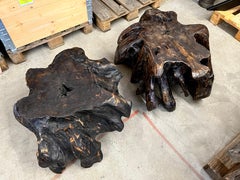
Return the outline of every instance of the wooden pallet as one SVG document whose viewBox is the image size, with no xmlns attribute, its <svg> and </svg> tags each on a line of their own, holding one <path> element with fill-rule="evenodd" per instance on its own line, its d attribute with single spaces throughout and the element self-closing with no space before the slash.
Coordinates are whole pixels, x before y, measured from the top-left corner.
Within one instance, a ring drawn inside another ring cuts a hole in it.
<svg viewBox="0 0 240 180">
<path fill-rule="evenodd" d="M 129 21 L 138 17 L 139 11 L 140 9 L 149 5 L 150 5 L 154 8 L 158 8 L 160 6 L 161 0 L 93 0 L 93 5 L 92 3 L 93 9 L 93 13 L 96 25 L 103 31 L 107 31 L 111 29 L 111 22 L 122 17 L 124 17 Z"/>
<path fill-rule="evenodd" d="M 217 154 L 210 160 L 208 164 L 204 166 L 204 170 L 209 174 L 209 176 L 215 180 L 224 180 L 222 179 L 229 180 L 236 180 L 240 179 L 240 132 L 234 139 Z"/>
<path fill-rule="evenodd" d="M 91 32 L 92 30 L 92 25 L 88 23 L 83 23 L 83 24 L 73 27 L 63 31 L 47 37 L 36 41 L 21 47 L 17 48 L 17 50 L 13 52 L 9 51 L 7 51 L 8 54 L 11 60 L 16 64 L 20 63 L 26 60 L 23 54 L 23 52 L 31 49 L 40 45 L 47 43 L 48 47 L 51 49 L 57 48 L 58 47 L 64 44 L 63 37 L 65 35 L 80 29 L 86 34 Z"/>
<path fill-rule="evenodd" d="M 23 52 L 45 43 L 52 49 L 57 47 L 63 44 L 63 36 L 71 32 L 81 29 L 86 33 L 90 32 L 92 29 L 92 15 L 91 0 L 47 0 L 49 1 L 44 0 L 30 1 L 32 3 L 26 3 L 29 1 L 19 1 L 15 0 L 13 1 L 0 1 L 0 40 L 4 47 L 4 52 L 6 51 L 10 58 L 14 63 L 19 63 L 25 61 L 25 59 L 22 53 Z"/>
<path fill-rule="evenodd" d="M 221 20 L 223 20 L 227 23 L 234 27 L 238 30 L 237 35 L 236 33 L 235 37 L 239 42 L 240 40 L 240 5 L 226 11 L 215 11 L 212 15 L 210 21 L 215 25 L 219 24 Z"/>
<path fill-rule="evenodd" d="M 5 28 L 14 44 L 16 48 L 18 48 L 52 35 L 86 22 L 89 22 L 88 15 L 88 0 L 47 0 L 36 0 L 38 1 L 30 0 L 33 2 L 25 5 L 20 5 L 18 0 L 12 1 L 0 1 L 0 18 L 3 23 Z"/>
</svg>

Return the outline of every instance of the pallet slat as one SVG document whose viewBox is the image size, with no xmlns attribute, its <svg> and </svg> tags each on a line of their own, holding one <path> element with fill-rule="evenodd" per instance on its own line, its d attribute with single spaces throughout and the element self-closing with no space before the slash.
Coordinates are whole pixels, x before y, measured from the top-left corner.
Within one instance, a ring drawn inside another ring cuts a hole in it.
<svg viewBox="0 0 240 180">
<path fill-rule="evenodd" d="M 237 35 L 236 33 L 235 37 L 239 42 L 240 40 L 240 5 L 226 11 L 214 11 L 210 19 L 211 22 L 215 25 L 219 24 L 222 19 L 224 21 L 238 30 Z"/>
<path fill-rule="evenodd" d="M 112 0 L 102 0 L 102 2 L 103 2 L 118 16 L 120 16 L 127 13 L 126 7 L 125 9 L 122 5 L 120 5 L 114 1 Z"/>
<path fill-rule="evenodd" d="M 133 11 L 137 9 L 141 8 L 141 3 L 139 1 L 135 0 L 116 0 L 117 2 L 121 4 L 130 11 Z"/>
<path fill-rule="evenodd" d="M 139 2 L 141 2 L 144 6 L 144 4 L 148 4 L 150 2 L 147 0 L 139 0 Z"/>
<path fill-rule="evenodd" d="M 96 15 L 97 13 L 97 18 L 98 18 L 102 21 L 108 21 L 114 18 L 115 16 L 115 15 L 111 10 L 111 9 L 106 6 L 102 1 L 98 0 L 93 0 L 93 11 Z"/>
</svg>

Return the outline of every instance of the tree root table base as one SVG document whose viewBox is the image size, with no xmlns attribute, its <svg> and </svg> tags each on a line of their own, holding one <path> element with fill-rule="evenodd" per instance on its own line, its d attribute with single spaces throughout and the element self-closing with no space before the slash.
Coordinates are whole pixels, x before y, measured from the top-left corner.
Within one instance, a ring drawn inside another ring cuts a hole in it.
<svg viewBox="0 0 240 180">
<path fill-rule="evenodd" d="M 172 94 L 171 87 L 172 84 L 179 84 L 183 90 L 186 96 L 191 95 L 194 100 L 204 98 L 210 95 L 211 90 L 214 77 L 212 69 L 210 52 L 209 49 L 209 38 L 208 29 L 203 25 L 198 24 L 188 25 L 183 25 L 177 21 L 177 14 L 174 12 L 163 12 L 157 9 L 150 9 L 143 14 L 139 22 L 132 25 L 123 31 L 119 37 L 118 44 L 115 55 L 115 64 L 126 64 L 132 68 L 132 72 L 131 83 L 139 83 L 139 87 L 137 90 L 137 94 L 144 94 L 145 96 L 147 109 L 152 110 L 161 104 L 169 111 L 174 111 L 176 104 Z"/>
<path fill-rule="evenodd" d="M 30 90 L 29 95 L 23 98 L 16 103 L 14 107 L 14 115 L 19 122 L 30 130 L 37 136 L 38 148 L 37 156 L 40 167 L 49 167 L 54 173 L 61 173 L 68 163 L 73 160 L 79 158 L 81 162 L 81 167 L 89 167 L 102 160 L 101 144 L 95 138 L 100 133 L 114 131 L 114 130 L 121 131 L 124 125 L 120 118 L 123 116 L 129 117 L 131 110 L 131 103 L 125 100 L 119 93 L 117 87 L 122 76 L 116 68 L 114 64 L 109 63 L 108 59 L 94 60 L 89 60 L 81 48 L 71 48 L 63 51 L 57 55 L 51 65 L 46 68 L 29 69 L 26 74 L 27 85 Z"/>
</svg>

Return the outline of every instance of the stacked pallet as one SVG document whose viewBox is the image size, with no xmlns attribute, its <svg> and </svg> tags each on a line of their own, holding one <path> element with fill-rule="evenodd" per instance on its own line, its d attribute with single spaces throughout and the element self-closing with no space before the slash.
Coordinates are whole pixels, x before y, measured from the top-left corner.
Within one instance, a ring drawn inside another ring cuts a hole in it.
<svg viewBox="0 0 240 180">
<path fill-rule="evenodd" d="M 224 21 L 238 30 L 238 31 L 235 36 L 235 37 L 239 42 L 240 40 L 240 5 L 226 11 L 215 11 L 212 15 L 210 21 L 215 25 L 219 24 L 221 21 L 222 20 Z"/>
<path fill-rule="evenodd" d="M 111 22 L 122 17 L 124 17 L 129 21 L 138 17 L 139 11 L 140 9 L 149 5 L 150 5 L 154 8 L 158 8 L 160 5 L 161 0 L 93 0 L 93 5 L 92 3 L 93 9 L 93 13 L 95 20 L 96 25 L 103 31 L 105 31 L 110 30 L 111 26 Z"/>
</svg>

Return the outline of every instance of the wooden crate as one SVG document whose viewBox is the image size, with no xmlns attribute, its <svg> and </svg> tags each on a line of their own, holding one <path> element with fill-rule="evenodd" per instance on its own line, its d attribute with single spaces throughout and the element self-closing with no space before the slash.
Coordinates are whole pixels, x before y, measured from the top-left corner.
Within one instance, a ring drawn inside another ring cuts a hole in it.
<svg viewBox="0 0 240 180">
<path fill-rule="evenodd" d="M 238 31 L 235 36 L 235 37 L 239 42 L 240 40 L 240 5 L 226 11 L 214 11 L 211 17 L 210 21 L 215 25 L 219 24 L 221 21 L 222 20 L 234 27 L 238 30 Z"/>
<path fill-rule="evenodd" d="M 218 153 L 208 162 L 208 164 L 204 166 L 204 170 L 209 174 L 209 176 L 215 180 L 235 180 L 240 179 L 240 134 L 239 134 L 229 143 Z"/>
<path fill-rule="evenodd" d="M 0 0 L 0 18 L 7 32 L 15 47 L 10 49 L 6 46 L 5 46 L 10 58 L 11 58 L 14 63 L 18 63 L 24 61 L 24 57 L 21 53 L 27 50 L 42 44 L 44 43 L 48 43 L 49 47 L 53 48 L 63 44 L 62 36 L 75 30 L 83 29 L 85 33 L 91 32 L 92 24 L 92 17 L 91 0 L 35 0 L 31 3 L 23 6 L 19 3 L 24 0 Z M 1 40 L 4 45 L 3 35 Z"/>
<path fill-rule="evenodd" d="M 111 22 L 122 17 L 124 17 L 129 21 L 138 17 L 140 9 L 149 5 L 150 5 L 154 8 L 158 8 L 160 6 L 161 0 L 93 0 L 93 13 L 96 25 L 103 31 L 107 31 L 111 29 Z"/>
</svg>

